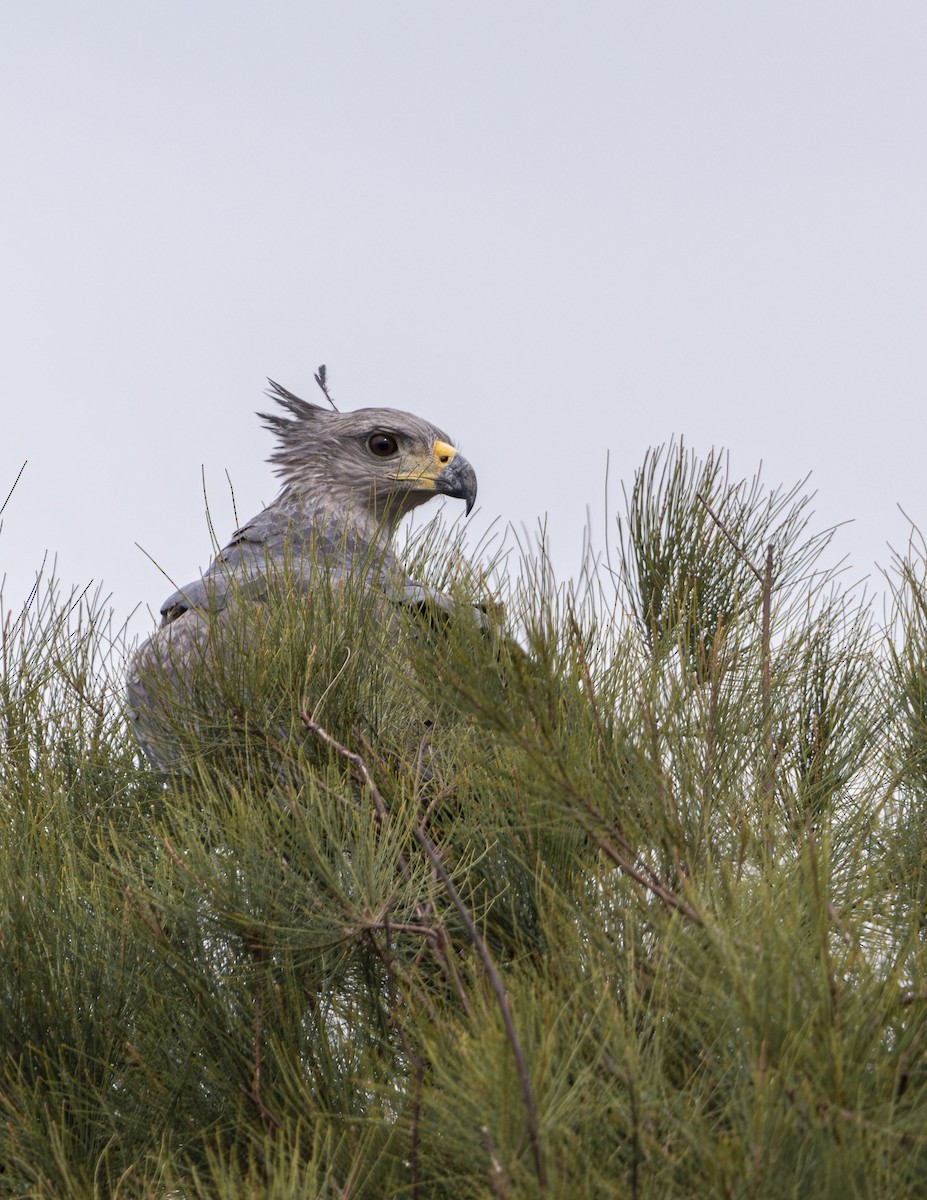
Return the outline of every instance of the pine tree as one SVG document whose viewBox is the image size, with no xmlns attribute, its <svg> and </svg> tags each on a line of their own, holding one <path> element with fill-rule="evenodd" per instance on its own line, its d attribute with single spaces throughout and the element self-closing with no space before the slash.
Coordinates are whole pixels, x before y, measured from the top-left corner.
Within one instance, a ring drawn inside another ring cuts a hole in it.
<svg viewBox="0 0 927 1200">
<path fill-rule="evenodd" d="M 831 532 L 816 533 L 803 487 L 778 492 L 728 479 L 724 459 L 673 446 L 647 455 L 615 528 L 615 552 L 559 585 L 542 546 L 496 566 L 449 551 L 449 532 L 434 526 L 408 548 L 414 572 L 457 598 L 453 619 L 410 616 L 401 638 L 362 594 L 302 600 L 285 589 L 258 618 L 248 605 L 223 634 L 217 669 L 175 721 L 183 768 L 164 776 L 140 759 L 121 710 L 126 647 L 98 595 L 62 595 L 52 580 L 4 621 L 0 691 L 0 1196 L 412 1198 L 927 1196 L 927 952 L 927 552 L 916 538 L 889 571 L 889 621 L 877 626 L 871 600 L 826 566 Z"/>
</svg>

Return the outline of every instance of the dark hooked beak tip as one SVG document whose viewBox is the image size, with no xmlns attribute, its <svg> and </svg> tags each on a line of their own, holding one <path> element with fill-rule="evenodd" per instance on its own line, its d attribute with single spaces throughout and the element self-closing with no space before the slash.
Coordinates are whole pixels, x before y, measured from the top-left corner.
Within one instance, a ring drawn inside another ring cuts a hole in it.
<svg viewBox="0 0 927 1200">
<path fill-rule="evenodd" d="M 476 502 L 477 490 L 477 482 L 476 475 L 472 467 L 464 457 L 458 453 L 454 457 L 441 473 L 437 481 L 437 490 L 446 495 L 466 501 L 466 516 L 470 514 Z"/>
</svg>

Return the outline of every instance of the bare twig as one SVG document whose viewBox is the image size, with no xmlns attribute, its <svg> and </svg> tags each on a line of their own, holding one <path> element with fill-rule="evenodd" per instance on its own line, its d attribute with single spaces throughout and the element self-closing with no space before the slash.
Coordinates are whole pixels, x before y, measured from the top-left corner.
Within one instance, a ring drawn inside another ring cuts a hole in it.
<svg viewBox="0 0 927 1200">
<path fill-rule="evenodd" d="M 754 565 L 723 522 L 700 493 L 696 493 L 696 497 L 702 504 L 708 512 L 712 519 L 739 556 L 761 584 L 763 583 L 763 575 Z"/>
<path fill-rule="evenodd" d="M 419 1156 L 419 1127 L 424 1077 L 424 1061 L 412 1048 L 403 1022 L 400 1015 L 398 998 L 393 973 L 393 964 L 389 936 L 389 923 L 387 917 L 385 928 L 385 944 L 382 952 L 378 946 L 375 939 L 371 937 L 371 943 L 383 962 L 386 970 L 390 999 L 390 1006 L 393 1013 L 392 1022 L 398 1033 L 406 1056 L 413 1066 L 415 1073 L 415 1093 L 413 1103 L 411 1136 L 409 1158 L 411 1185 L 411 1200 L 418 1200 L 419 1174 L 420 1169 Z"/>
<path fill-rule="evenodd" d="M 345 930 L 346 936 L 353 937 L 362 932 L 387 931 L 393 930 L 400 932 L 420 935 L 429 943 L 438 940 L 439 936 L 438 930 L 429 925 L 406 922 L 391 922 L 387 913 L 380 921 L 370 921 Z"/>
<path fill-rule="evenodd" d="M 254 1013 L 254 1055 L 251 1088 L 247 1093 L 261 1115 L 268 1129 L 277 1129 L 281 1127 L 279 1119 L 268 1108 L 261 1097 L 261 1078 L 263 1057 L 262 1050 L 262 1027 L 264 1007 L 264 976 L 259 972 L 255 984 L 253 993 Z M 258 949 L 252 951 L 255 962 L 261 964 L 264 958 L 263 950 Z"/>
<path fill-rule="evenodd" d="M 388 814 L 385 800 L 374 782 L 362 756 L 349 750 L 339 742 L 310 716 L 304 709 L 301 713 L 301 720 L 307 729 L 332 748 L 342 757 L 351 763 L 360 776 L 370 795 L 374 805 L 376 824 L 381 825 L 386 821 Z"/>
<path fill-rule="evenodd" d="M 482 1142 L 490 1164 L 489 1175 L 490 1185 L 497 1200 L 508 1200 L 509 1194 L 509 1182 L 505 1172 L 498 1158 L 489 1129 L 485 1125 L 480 1128 Z"/>
<path fill-rule="evenodd" d="M 25 460 L 19 470 L 2 504 L 0 504 L 0 518 L 6 508 L 8 503 L 26 468 L 28 460 Z M 0 528 L 2 528 L 2 520 L 0 520 Z"/>
<path fill-rule="evenodd" d="M 125 884 L 122 889 L 130 907 L 158 941 L 163 942 L 167 940 L 162 926 L 157 917 L 148 905 L 143 905 L 129 885 Z"/>
<path fill-rule="evenodd" d="M 852 938 L 843 919 L 837 910 L 832 900 L 828 899 L 827 908 L 828 914 L 836 927 L 844 944 L 850 948 L 854 948 L 854 943 Z"/>
<path fill-rule="evenodd" d="M 240 528 L 241 523 L 238 516 L 236 497 L 234 487 L 228 470 L 226 467 L 225 472 L 226 479 L 229 487 L 230 495 L 233 511 L 233 516 L 236 529 Z"/>
<path fill-rule="evenodd" d="M 546 1188 L 546 1177 L 542 1158 L 538 1120 L 527 1065 L 503 982 L 496 966 L 469 910 L 462 899 L 442 862 L 438 849 L 419 822 L 412 827 L 413 835 L 427 856 L 444 889 L 456 910 L 488 976 L 503 1022 L 518 1076 L 526 1114 L 527 1132 L 532 1151 L 535 1173 L 542 1188 Z M 382 825 L 388 819 L 388 809 L 384 798 L 377 787 L 363 758 L 338 742 L 335 738 L 310 718 L 306 712 L 300 715 L 306 726 L 354 767 L 369 792 L 374 805 L 377 823 Z"/>
<path fill-rule="evenodd" d="M 773 740 L 773 726 L 771 706 L 771 603 L 773 583 L 774 547 L 771 542 L 767 548 L 765 570 L 763 577 L 761 650 L 762 658 L 761 685 L 761 717 L 763 724 L 765 763 L 763 782 L 765 832 L 767 853 L 772 854 L 772 802 L 774 786 L 775 752 Z"/>
<path fill-rule="evenodd" d="M 774 546 L 771 542 L 766 547 L 765 566 L 762 572 L 757 568 L 723 522 L 700 493 L 696 493 L 697 498 L 738 555 L 762 586 L 761 634 L 761 653 L 762 659 L 760 691 L 764 754 L 764 766 L 762 780 L 762 792 L 764 800 L 764 837 L 767 853 L 771 856 L 773 851 L 772 836 L 772 801 L 774 789 L 775 755 L 771 706 L 771 609 L 774 580 Z"/>
<path fill-rule="evenodd" d="M 106 719 L 106 710 L 104 706 L 96 701 L 88 692 L 84 684 L 66 662 L 59 656 L 55 654 L 54 661 L 56 667 L 60 672 L 64 680 L 81 702 L 102 721 Z"/>
<path fill-rule="evenodd" d="M 537 1115 L 526 1062 L 514 1022 L 507 994 L 500 975 L 470 913 L 456 889 L 440 858 L 437 848 L 421 827 L 415 827 L 413 832 L 431 862 L 449 897 L 457 910 L 469 937 L 485 968 L 499 1007 L 516 1066 L 526 1112 L 529 1139 L 531 1143 L 536 1175 L 542 1188 L 546 1187 L 546 1182 L 542 1159 Z"/>
<path fill-rule="evenodd" d="M 695 924 L 703 926 L 704 922 L 700 914 L 654 875 L 650 869 L 635 866 L 629 857 L 617 849 L 594 829 L 584 824 L 583 828 L 603 853 L 624 873 L 659 899 L 668 907 L 679 913 Z M 583 802 L 584 809 L 590 815 L 604 822 L 603 818 L 587 802 Z"/>
<path fill-rule="evenodd" d="M 219 554 L 220 546 L 213 522 L 208 496 L 205 472 L 205 464 L 201 464 L 201 483 L 204 505 L 207 521 L 207 525 L 214 554 Z"/>
<path fill-rule="evenodd" d="M 431 936 L 425 939 L 457 993 L 467 1016 L 472 1016 L 472 1007 L 453 959 L 452 950 L 445 931 L 439 923 L 431 921 L 433 914 L 421 906 L 416 906 L 415 914 L 421 923 L 421 928 L 430 930 Z M 338 753 L 352 762 L 367 785 L 374 803 L 375 819 L 378 825 L 383 825 L 387 815 L 385 800 L 373 784 L 369 770 L 363 757 L 349 751 L 339 743 L 320 725 L 316 722 L 303 704 L 299 715 L 304 726 L 322 741 L 336 749 Z M 404 854 L 398 853 L 397 862 L 405 882 L 411 882 L 411 874 Z"/>
<path fill-rule="evenodd" d="M 645 865 L 635 866 L 631 857 L 633 852 L 618 829 L 612 831 L 623 844 L 624 854 L 602 838 L 595 828 L 584 822 L 582 828 L 618 867 L 668 906 L 696 924 L 703 925 L 704 921 L 698 912 L 678 896 Z M 546 777 L 556 783 L 573 802 L 571 808 L 585 814 L 599 825 L 607 826 L 608 822 L 589 800 L 572 785 L 566 775 L 553 770 L 548 756 L 540 753 L 534 744 L 517 730 L 510 728 L 506 731 L 525 751 Z M 487 714 L 485 706 L 478 697 L 457 683 L 458 690 L 477 711 Z"/>
</svg>

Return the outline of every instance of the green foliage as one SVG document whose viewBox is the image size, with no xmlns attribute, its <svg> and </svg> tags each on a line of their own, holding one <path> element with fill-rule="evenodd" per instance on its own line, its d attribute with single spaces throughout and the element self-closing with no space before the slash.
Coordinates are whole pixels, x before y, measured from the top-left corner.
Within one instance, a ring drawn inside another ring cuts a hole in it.
<svg viewBox="0 0 927 1200">
<path fill-rule="evenodd" d="M 407 549 L 414 574 L 456 596 L 456 614 L 396 612 L 351 590 L 307 601 L 284 588 L 265 611 L 244 603 L 216 633 L 216 669 L 200 674 L 169 728 L 184 768 L 167 777 L 140 760 L 121 711 L 125 648 L 95 598 L 62 598 L 51 583 L 4 621 L 0 699 L 0 1196 L 362 1198 L 927 1196 L 927 555 L 916 541 L 891 571 L 892 619 L 876 630 L 868 602 L 820 565 L 830 535 L 811 535 L 806 497 L 728 482 L 720 461 L 674 447 L 648 456 L 619 522 L 615 565 L 589 563 L 578 584 L 557 585 L 543 547 L 513 563 L 468 565 L 449 532 L 434 526 Z"/>
</svg>

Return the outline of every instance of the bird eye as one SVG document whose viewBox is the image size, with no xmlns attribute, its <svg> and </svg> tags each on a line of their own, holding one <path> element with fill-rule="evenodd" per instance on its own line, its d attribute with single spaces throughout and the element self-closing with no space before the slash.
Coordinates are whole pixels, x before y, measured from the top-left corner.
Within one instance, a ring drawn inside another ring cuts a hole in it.
<svg viewBox="0 0 927 1200">
<path fill-rule="evenodd" d="M 393 436 L 385 433 L 374 433 L 368 440 L 368 447 L 373 454 L 381 458 L 389 457 L 396 453 L 398 449 L 397 441 Z"/>
</svg>

